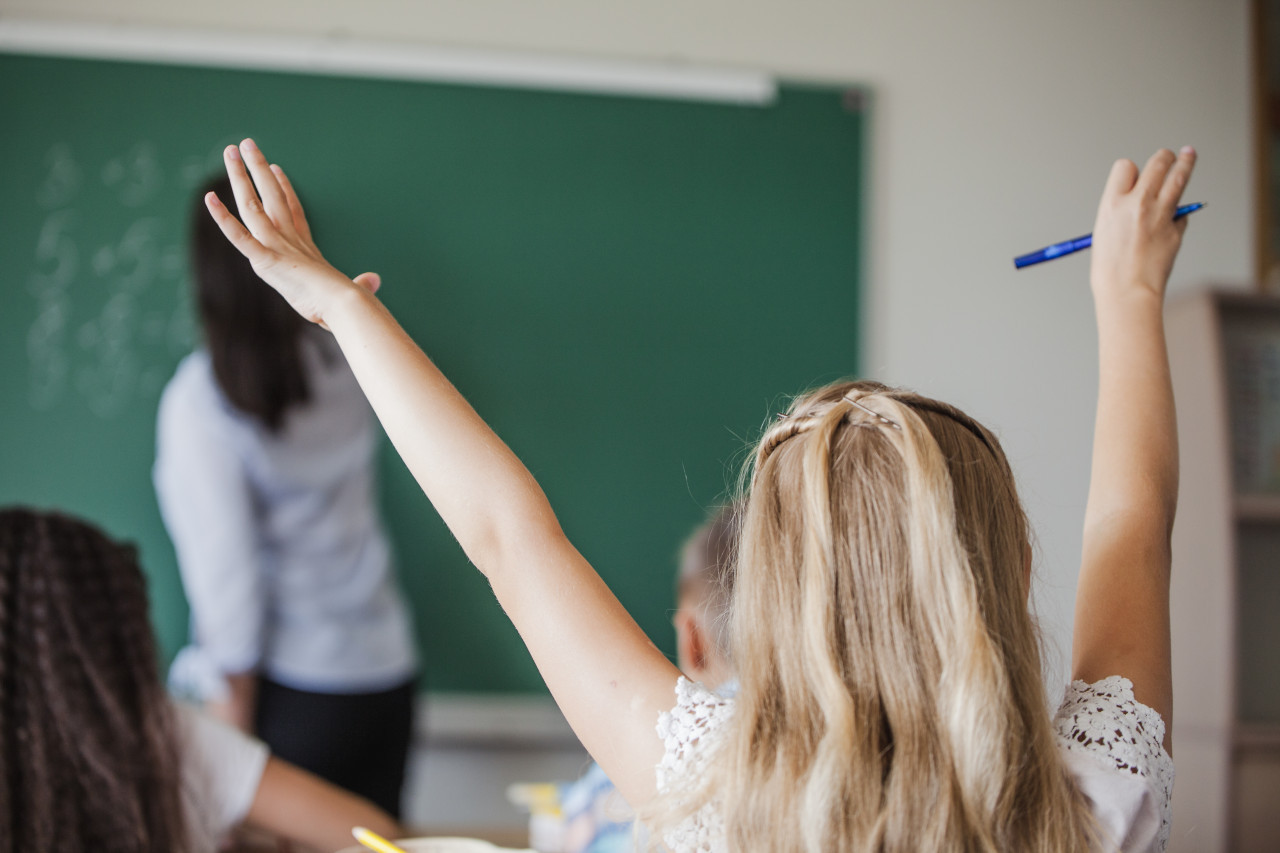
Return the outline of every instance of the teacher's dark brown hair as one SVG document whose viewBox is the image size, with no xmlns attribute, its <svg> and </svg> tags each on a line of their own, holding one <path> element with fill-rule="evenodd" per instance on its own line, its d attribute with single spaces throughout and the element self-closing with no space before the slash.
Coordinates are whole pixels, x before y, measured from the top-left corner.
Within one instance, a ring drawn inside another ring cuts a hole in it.
<svg viewBox="0 0 1280 853">
<path fill-rule="evenodd" d="M 227 241 L 209 214 L 202 199 L 212 190 L 233 213 L 238 213 L 229 180 L 225 176 L 208 182 L 197 194 L 192 209 L 191 260 L 197 306 L 217 385 L 234 408 L 261 421 L 270 431 L 279 432 L 289 408 L 309 401 L 310 389 L 300 349 L 300 338 L 307 325 L 273 289 L 264 285 L 245 258 Z"/>
</svg>

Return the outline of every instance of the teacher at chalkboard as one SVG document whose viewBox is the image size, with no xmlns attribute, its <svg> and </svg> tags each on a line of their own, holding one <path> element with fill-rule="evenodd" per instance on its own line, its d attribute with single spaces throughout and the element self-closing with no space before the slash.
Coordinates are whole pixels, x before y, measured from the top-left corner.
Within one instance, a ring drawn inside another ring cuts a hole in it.
<svg viewBox="0 0 1280 853">
<path fill-rule="evenodd" d="M 200 191 L 192 215 L 192 256 L 196 302 L 204 333 L 204 346 L 186 357 L 166 387 L 160 403 L 154 481 L 164 521 L 174 543 L 191 614 L 192 643 L 176 658 L 169 677 L 175 689 L 204 701 L 215 714 L 263 739 L 275 754 L 368 799 L 397 817 L 411 731 L 416 663 L 408 612 L 393 572 L 392 556 L 377 506 L 374 467 L 376 428 L 374 418 L 340 351 L 325 334 L 299 318 L 273 290 L 264 286 L 206 213 L 201 199 L 209 189 L 228 201 L 233 195 L 225 177 Z"/>
</svg>

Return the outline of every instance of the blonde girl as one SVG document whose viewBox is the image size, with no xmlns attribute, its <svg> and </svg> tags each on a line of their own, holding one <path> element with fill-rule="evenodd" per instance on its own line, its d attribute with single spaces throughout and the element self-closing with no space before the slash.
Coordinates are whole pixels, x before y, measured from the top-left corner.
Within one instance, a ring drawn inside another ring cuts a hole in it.
<svg viewBox="0 0 1280 853">
<path fill-rule="evenodd" d="M 873 383 L 841 382 L 800 397 L 758 444 L 742 532 L 731 632 L 742 692 L 731 702 L 685 680 L 639 628 L 562 531 L 538 483 L 364 286 L 331 267 L 316 248 L 289 179 L 249 139 L 225 155 L 243 225 L 211 194 L 206 203 L 223 232 L 302 316 L 331 330 L 399 452 L 521 633 L 551 691 L 583 742 L 633 806 L 643 810 L 674 851 L 967 851 L 1162 850 L 1169 832 L 1171 690 L 1168 611 L 1169 538 L 1177 493 L 1176 434 L 1162 319 L 1164 288 L 1186 224 L 1172 215 L 1194 165 L 1194 150 L 1156 152 L 1142 170 L 1122 159 L 1111 170 L 1099 208 L 1091 270 L 1100 341 L 1100 389 L 1072 658 L 1073 681 L 1055 717 L 1046 710 L 1033 622 L 1028 614 L 1029 554 L 1026 522 L 1003 451 L 990 431 L 951 406 Z"/>
</svg>

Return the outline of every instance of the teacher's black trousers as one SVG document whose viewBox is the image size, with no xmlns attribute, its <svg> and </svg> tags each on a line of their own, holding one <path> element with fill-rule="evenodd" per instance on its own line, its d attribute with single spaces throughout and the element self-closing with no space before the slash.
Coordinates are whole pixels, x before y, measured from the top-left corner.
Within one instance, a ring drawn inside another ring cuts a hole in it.
<svg viewBox="0 0 1280 853">
<path fill-rule="evenodd" d="M 318 693 L 294 689 L 262 678 L 259 682 L 255 727 L 257 736 L 267 744 L 273 754 L 369 800 L 399 820 L 401 812 L 401 796 L 408 753 L 412 740 L 415 681 L 382 692 L 351 694 Z"/>
</svg>

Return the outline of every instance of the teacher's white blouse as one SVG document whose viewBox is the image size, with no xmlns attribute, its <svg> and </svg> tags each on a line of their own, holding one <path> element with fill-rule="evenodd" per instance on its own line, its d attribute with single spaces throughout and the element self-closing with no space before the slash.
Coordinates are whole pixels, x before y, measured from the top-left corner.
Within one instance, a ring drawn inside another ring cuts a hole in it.
<svg viewBox="0 0 1280 853">
<path fill-rule="evenodd" d="M 162 514 L 175 547 L 192 618 L 192 645 L 180 654 L 170 675 L 175 689 L 200 699 L 215 698 L 222 686 L 221 674 L 254 670 L 288 687 L 317 692 L 375 692 L 397 686 L 412 678 L 416 664 L 408 613 L 394 578 L 391 552 L 377 508 L 375 475 L 376 423 L 363 394 L 336 345 L 317 334 L 303 338 L 303 354 L 311 383 L 312 401 L 290 411 L 278 435 L 231 407 L 217 386 L 207 351 L 196 351 L 183 360 L 163 393 L 158 415 L 157 454 L 153 477 Z"/>
</svg>

